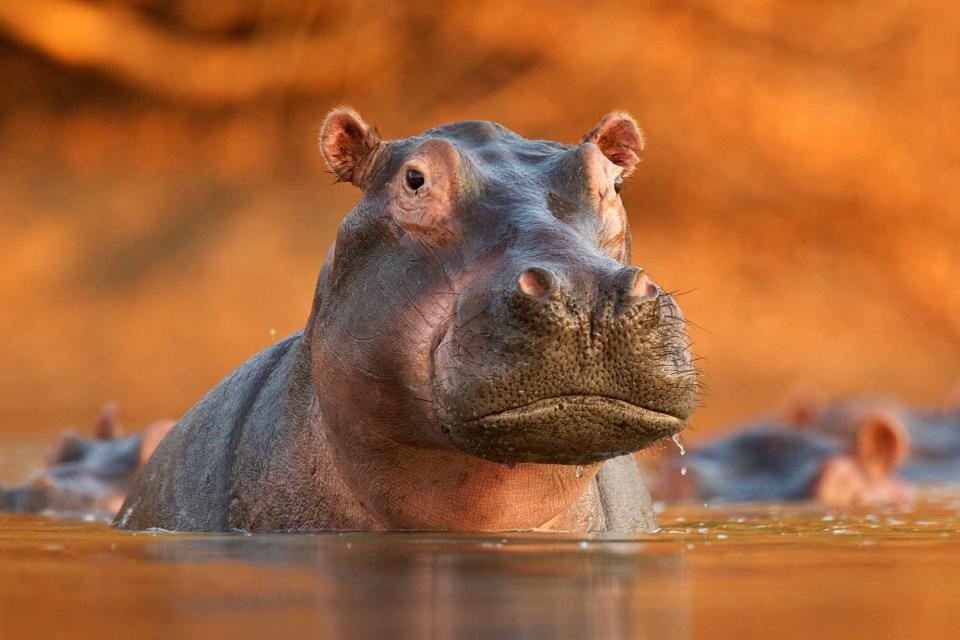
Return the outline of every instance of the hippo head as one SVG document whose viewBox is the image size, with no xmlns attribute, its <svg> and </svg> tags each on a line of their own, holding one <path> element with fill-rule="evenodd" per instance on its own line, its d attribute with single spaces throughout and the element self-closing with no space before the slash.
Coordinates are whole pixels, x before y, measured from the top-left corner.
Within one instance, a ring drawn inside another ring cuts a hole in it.
<svg viewBox="0 0 960 640">
<path fill-rule="evenodd" d="M 691 362 L 684 320 L 677 304 L 640 268 L 630 265 L 630 233 L 620 191 L 636 165 L 644 140 L 633 118 L 622 112 L 608 115 L 576 145 L 526 139 L 493 122 L 473 121 L 443 125 L 411 138 L 385 141 L 351 109 L 331 112 L 321 130 L 320 148 L 334 174 L 362 189 L 362 200 L 344 219 L 321 275 L 307 334 L 320 413 L 331 429 L 367 443 L 457 450 L 496 463 L 589 464 L 642 449 L 681 430 L 696 404 L 696 372 Z"/>
</svg>

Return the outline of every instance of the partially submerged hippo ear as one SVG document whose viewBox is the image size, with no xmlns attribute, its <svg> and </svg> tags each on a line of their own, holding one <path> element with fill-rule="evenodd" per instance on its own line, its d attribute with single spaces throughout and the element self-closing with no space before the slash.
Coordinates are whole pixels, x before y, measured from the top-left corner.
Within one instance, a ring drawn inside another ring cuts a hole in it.
<svg viewBox="0 0 960 640">
<path fill-rule="evenodd" d="M 337 176 L 340 181 L 350 182 L 359 187 L 365 186 L 371 166 L 381 142 L 376 130 L 365 122 L 355 110 L 347 108 L 338 108 L 328 114 L 321 129 L 319 147 L 329 167 Z"/>
<path fill-rule="evenodd" d="M 948 393 L 944 401 L 943 408 L 946 411 L 956 411 L 960 410 L 960 381 L 957 382 Z"/>
<path fill-rule="evenodd" d="M 886 413 L 867 414 L 859 423 L 856 436 L 856 455 L 859 462 L 871 479 L 889 475 L 900 465 L 907 456 L 910 444 L 907 432 L 899 420 Z"/>
<path fill-rule="evenodd" d="M 150 424 L 144 429 L 140 452 L 140 464 L 141 466 L 147 462 L 160 443 L 176 423 L 174 420 L 159 420 Z"/>
<path fill-rule="evenodd" d="M 99 410 L 94 427 L 93 434 L 95 439 L 102 440 L 111 440 L 117 437 L 120 433 L 120 427 L 117 418 L 117 409 L 115 403 L 108 403 Z"/>
<path fill-rule="evenodd" d="M 640 160 L 639 153 L 644 149 L 644 140 L 642 132 L 634 119 L 625 112 L 615 111 L 602 118 L 595 128 L 584 136 L 583 142 L 593 142 L 610 161 L 623 168 L 626 175 L 631 173 Z"/>
<path fill-rule="evenodd" d="M 802 387 L 795 387 L 788 392 L 782 406 L 777 413 L 780 419 L 788 426 L 802 428 L 811 428 L 815 426 L 823 413 L 825 402 L 822 396 L 810 389 Z"/>
</svg>

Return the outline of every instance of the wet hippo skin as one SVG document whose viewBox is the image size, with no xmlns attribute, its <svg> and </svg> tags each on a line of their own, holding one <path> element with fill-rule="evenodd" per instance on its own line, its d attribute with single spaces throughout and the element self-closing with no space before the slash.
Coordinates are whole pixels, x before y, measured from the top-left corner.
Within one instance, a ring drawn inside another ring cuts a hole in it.
<svg viewBox="0 0 960 640">
<path fill-rule="evenodd" d="M 138 476 L 114 524 L 127 529 L 272 531 L 312 529 L 648 531 L 656 526 L 647 491 L 630 454 L 681 430 L 696 403 L 696 373 L 691 364 L 683 317 L 677 305 L 639 268 L 629 266 L 630 232 L 620 196 L 623 180 L 635 169 L 643 139 L 633 119 L 619 112 L 608 115 L 576 145 L 525 139 L 495 123 L 475 121 L 444 125 L 415 137 L 385 142 L 351 109 L 331 112 L 321 130 L 320 149 L 335 176 L 362 189 L 362 201 L 346 216 L 324 261 L 306 329 L 257 354 L 208 393 L 173 429 Z"/>
</svg>

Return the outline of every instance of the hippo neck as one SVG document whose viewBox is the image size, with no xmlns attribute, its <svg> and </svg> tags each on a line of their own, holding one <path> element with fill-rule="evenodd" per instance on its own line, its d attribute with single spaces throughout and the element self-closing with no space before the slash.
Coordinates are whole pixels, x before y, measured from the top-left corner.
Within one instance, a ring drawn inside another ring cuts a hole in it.
<svg viewBox="0 0 960 640">
<path fill-rule="evenodd" d="M 649 530 L 654 524 L 648 517 L 649 504 L 642 481 L 631 459 L 608 461 L 599 475 L 600 464 L 578 469 L 569 465 L 519 464 L 512 468 L 454 450 L 422 449 L 390 442 L 364 443 L 338 441 L 321 417 L 322 390 L 316 391 L 311 373 L 310 340 L 300 335 L 289 367 L 284 403 L 271 434 L 271 451 L 250 487 L 258 494 L 238 502 L 245 507 L 230 514 L 232 526 L 249 530 L 306 529 L 408 529 L 473 531 L 538 529 L 571 531 L 608 530 L 630 531 Z M 627 486 L 621 480 L 626 473 L 640 489 L 624 496 L 612 486 Z M 617 474 L 617 483 L 606 482 Z M 363 466 L 350 462 L 364 460 Z"/>
<path fill-rule="evenodd" d="M 323 389 L 316 389 L 310 374 L 310 342 L 304 338 L 291 381 L 289 397 L 310 399 L 312 408 L 292 413 L 312 416 L 309 425 L 296 426 L 297 433 L 313 432 L 312 449 L 317 450 L 325 473 L 316 489 L 327 496 L 334 496 L 337 504 L 352 511 L 351 519 L 361 518 L 367 521 L 366 528 L 479 531 L 546 528 L 573 529 L 574 511 L 583 511 L 584 501 L 580 499 L 593 480 L 599 465 L 581 468 L 567 465 L 519 464 L 511 468 L 460 451 L 422 448 L 383 439 L 361 442 L 353 438 L 338 437 L 338 431 L 325 424 L 322 417 Z M 303 442 L 292 445 L 302 450 Z"/>
</svg>

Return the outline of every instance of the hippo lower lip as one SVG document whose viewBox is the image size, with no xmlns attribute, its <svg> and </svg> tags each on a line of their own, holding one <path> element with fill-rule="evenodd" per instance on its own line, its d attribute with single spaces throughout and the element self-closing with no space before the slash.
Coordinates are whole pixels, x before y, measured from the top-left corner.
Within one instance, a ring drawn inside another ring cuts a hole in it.
<svg viewBox="0 0 960 640">
<path fill-rule="evenodd" d="M 549 419 L 552 414 L 563 411 L 569 407 L 581 407 L 623 416 L 650 424 L 662 424 L 665 429 L 675 428 L 679 430 L 686 421 L 670 414 L 653 410 L 619 399 L 597 395 L 564 395 L 540 399 L 528 404 L 483 416 L 475 420 L 491 422 L 508 422 L 537 416 Z"/>
<path fill-rule="evenodd" d="M 643 407 L 623 400 L 597 395 L 565 395 L 540 399 L 531 403 L 468 420 L 452 428 L 449 433 L 457 446 L 478 456 L 495 462 L 539 462 L 569 464 L 588 464 L 638 450 L 681 431 L 686 423 L 685 419 Z"/>
</svg>

